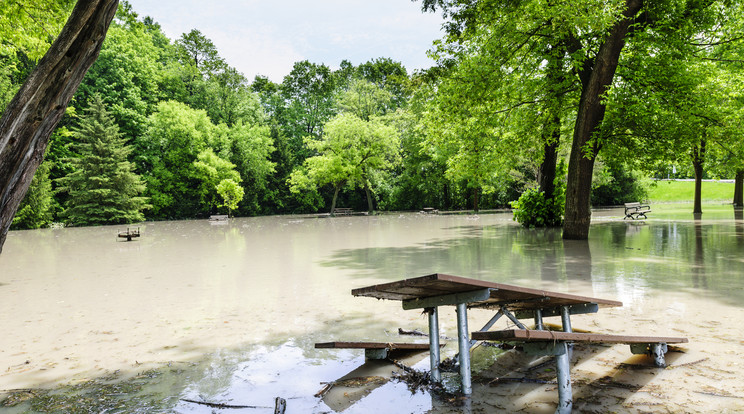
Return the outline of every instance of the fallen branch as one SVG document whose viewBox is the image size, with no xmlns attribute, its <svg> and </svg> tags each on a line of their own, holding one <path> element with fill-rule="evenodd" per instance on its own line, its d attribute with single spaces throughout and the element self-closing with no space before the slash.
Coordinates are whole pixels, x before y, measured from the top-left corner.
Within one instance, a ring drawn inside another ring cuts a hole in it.
<svg viewBox="0 0 744 414">
<path fill-rule="evenodd" d="M 427 334 L 415 329 L 413 330 L 405 330 L 399 327 L 398 331 L 399 335 L 403 335 L 420 336 L 428 337 L 428 334 Z"/>
<path fill-rule="evenodd" d="M 319 398 L 323 397 L 326 394 L 332 389 L 335 384 L 335 382 L 329 382 L 324 384 L 323 388 L 321 388 L 315 395 L 314 393 L 314 397 Z"/>
<path fill-rule="evenodd" d="M 181 399 L 181 401 L 198 404 L 214 408 L 240 409 L 246 408 L 255 409 L 269 409 L 273 407 L 259 406 L 234 405 L 230 405 L 221 403 L 213 403 L 209 402 L 192 400 L 188 399 Z"/>
</svg>

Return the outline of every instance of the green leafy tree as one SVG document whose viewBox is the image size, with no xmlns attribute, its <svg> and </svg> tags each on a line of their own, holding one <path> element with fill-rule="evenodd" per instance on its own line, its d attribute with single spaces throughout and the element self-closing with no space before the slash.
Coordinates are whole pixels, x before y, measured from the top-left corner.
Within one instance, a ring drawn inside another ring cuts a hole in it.
<svg viewBox="0 0 744 414">
<path fill-rule="evenodd" d="M 302 167 L 293 171 L 289 181 L 293 192 L 299 193 L 305 190 L 331 184 L 334 191 L 330 212 L 334 211 L 339 191 L 344 185 L 353 188 L 364 188 L 367 198 L 369 211 L 374 210 L 371 192 L 371 179 L 373 174 L 393 167 L 399 160 L 399 135 L 397 130 L 376 119 L 365 121 L 353 114 L 344 113 L 336 116 L 324 126 L 324 135 L 320 138 L 307 138 L 306 142 L 309 148 L 319 154 L 307 159 Z"/>
<path fill-rule="evenodd" d="M 95 95 L 74 133 L 77 139 L 76 148 L 80 156 L 72 160 L 74 172 L 60 180 L 60 190 L 68 193 L 69 197 L 62 215 L 70 225 L 89 225 L 130 223 L 144 220 L 143 210 L 148 207 L 146 198 L 139 195 L 144 191 L 144 185 L 139 176 L 133 172 L 133 164 L 126 159 L 132 148 L 127 146 L 111 116 L 106 111 L 100 96 Z"/>
<path fill-rule="evenodd" d="M 580 95 L 574 110 L 573 132 L 567 179 L 565 219 L 562 236 L 567 239 L 587 239 L 591 215 L 590 198 L 594 162 L 601 149 L 613 138 L 604 122 L 608 107 L 608 98 L 615 88 L 622 88 L 624 84 L 617 82 L 616 74 L 626 45 L 647 42 L 650 36 L 659 39 L 662 50 L 671 46 L 690 58 L 695 57 L 695 52 L 709 47 L 694 40 L 698 34 L 713 35 L 717 43 L 726 43 L 740 38 L 720 29 L 727 26 L 727 21 L 740 16 L 740 4 L 723 1 L 697 2 L 675 1 L 656 3 L 633 0 L 607 2 L 585 1 L 569 3 L 546 3 L 538 1 L 509 2 L 500 0 L 486 1 L 458 0 L 424 0 L 424 9 L 442 8 L 448 18 L 447 30 L 458 40 L 482 33 L 516 55 L 525 56 L 524 60 L 505 66 L 503 61 L 492 62 L 491 68 L 528 72 L 542 66 L 533 64 L 535 54 L 544 55 L 545 49 L 539 46 L 547 39 L 572 73 L 579 81 L 576 85 Z M 685 50 L 678 45 L 695 46 Z M 734 12 L 720 13 L 733 7 Z M 479 32 L 478 28 L 487 28 L 486 32 Z"/>
<path fill-rule="evenodd" d="M 243 214 L 257 214 L 274 212 L 272 189 L 270 185 L 276 171 L 277 163 L 271 159 L 276 150 L 270 127 L 253 124 L 249 124 L 239 121 L 229 129 L 228 133 L 231 149 L 229 158 L 243 179 L 243 185 L 246 195 L 243 199 L 243 206 L 240 211 Z"/>
<path fill-rule="evenodd" d="M 220 206 L 224 207 L 228 209 L 228 216 L 232 216 L 232 211 L 236 210 L 244 195 L 244 191 L 242 187 L 232 179 L 222 179 L 216 188 L 217 192 L 223 201 Z"/>
<path fill-rule="evenodd" d="M 198 154 L 207 149 L 215 133 L 215 128 L 204 110 L 195 110 L 180 102 L 168 101 L 159 103 L 156 111 L 149 118 L 147 133 L 136 141 L 138 156 L 137 161 L 147 183 L 147 193 L 153 206 L 150 213 L 153 218 L 161 219 L 194 217 L 208 212 L 202 206 L 199 190 L 200 182 L 195 173 L 193 162 L 197 160 Z"/>
<path fill-rule="evenodd" d="M 395 107 L 404 107 L 409 97 L 409 92 L 408 88 L 409 80 L 407 72 L 402 63 L 393 60 L 389 58 L 378 58 L 359 65 L 356 69 L 357 78 L 358 77 L 374 84 L 391 94 L 391 101 Z"/>
<path fill-rule="evenodd" d="M 120 132 L 130 141 L 144 133 L 147 126 L 147 118 L 153 111 L 160 95 L 159 86 L 164 70 L 158 62 L 160 50 L 154 43 L 151 35 L 147 33 L 143 24 L 138 23 L 127 26 L 114 23 L 108 33 L 99 57 L 84 79 L 76 95 L 75 107 L 81 112 L 94 94 L 99 94 L 103 100 L 109 113 L 113 116 L 120 128 Z"/>
<path fill-rule="evenodd" d="M 51 162 L 45 161 L 40 165 L 35 174 L 28 191 L 15 216 L 11 228 L 14 229 L 35 229 L 47 226 L 52 223 L 53 217 L 54 200 L 50 176 Z"/>
<path fill-rule="evenodd" d="M 218 187 L 221 182 L 228 180 L 237 185 L 241 182 L 240 174 L 235 170 L 236 166 L 230 162 L 217 156 L 211 148 L 208 148 L 197 155 L 197 160 L 193 161 L 194 172 L 194 176 L 200 183 L 198 192 L 202 206 L 211 212 L 212 209 L 218 205 Z"/>
<path fill-rule="evenodd" d="M 338 107 L 344 112 L 349 112 L 368 122 L 372 116 L 382 116 L 392 108 L 393 94 L 368 81 L 355 79 L 351 81 L 349 88 L 340 94 L 338 100 Z"/>
</svg>

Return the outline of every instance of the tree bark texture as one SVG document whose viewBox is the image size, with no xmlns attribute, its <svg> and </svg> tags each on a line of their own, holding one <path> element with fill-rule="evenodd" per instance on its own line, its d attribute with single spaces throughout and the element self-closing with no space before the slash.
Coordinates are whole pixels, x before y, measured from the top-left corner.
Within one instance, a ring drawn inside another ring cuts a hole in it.
<svg viewBox="0 0 744 414">
<path fill-rule="evenodd" d="M 706 140 L 700 140 L 699 146 L 695 146 L 693 149 L 692 155 L 695 178 L 694 199 L 693 214 L 699 215 L 702 214 L 702 193 L 701 195 L 704 162 L 705 158 L 706 144 Z"/>
<path fill-rule="evenodd" d="M 740 208 L 744 206 L 744 170 L 737 170 L 735 177 L 734 184 L 734 192 L 733 201 L 734 207 Z"/>
<path fill-rule="evenodd" d="M 559 141 L 551 141 L 545 143 L 543 148 L 544 156 L 538 172 L 538 177 L 539 191 L 543 192 L 546 199 L 552 199 L 554 196 L 558 149 Z"/>
<path fill-rule="evenodd" d="M 368 211 L 370 214 L 374 212 L 374 205 L 372 197 L 370 188 L 368 183 L 365 183 L 365 193 L 367 201 L 368 207 Z"/>
<path fill-rule="evenodd" d="M 340 189 L 343 184 L 344 183 L 340 183 L 335 185 L 333 198 L 330 211 L 330 215 L 333 216 L 335 215 L 335 210 L 338 196 Z"/>
<path fill-rule="evenodd" d="M 543 192 L 545 199 L 554 199 L 555 184 L 558 150 L 561 132 L 561 125 L 560 108 L 562 105 L 562 93 L 557 89 L 562 85 L 565 80 L 566 75 L 563 70 L 563 61 L 559 54 L 554 58 L 549 60 L 547 78 L 547 85 L 550 96 L 554 102 L 546 108 L 549 114 L 542 130 L 542 140 L 544 144 L 543 151 L 543 159 L 538 171 L 538 179 L 539 191 Z M 561 47 L 559 52 L 563 53 L 564 51 Z"/>
<path fill-rule="evenodd" d="M 620 55 L 624 46 L 633 19 L 643 6 L 643 0 L 626 0 L 626 7 L 622 19 L 617 22 L 601 45 L 593 62 L 592 69 L 582 76 L 582 93 L 580 99 L 569 161 L 563 234 L 563 239 L 588 239 L 589 228 L 591 217 L 590 195 L 594 162 L 600 147 L 596 142 L 591 148 L 587 147 L 603 121 L 606 108 L 602 98 L 611 85 L 618 65 Z"/>
<path fill-rule="evenodd" d="M 51 134 L 64 113 L 68 104 L 87 71 L 97 58 L 109 26 L 117 10 L 118 0 L 78 0 L 66 24 L 57 38 L 7 107 L 0 121 L 0 252 L 17 209 L 26 193 L 36 170 L 41 162 Z"/>
</svg>

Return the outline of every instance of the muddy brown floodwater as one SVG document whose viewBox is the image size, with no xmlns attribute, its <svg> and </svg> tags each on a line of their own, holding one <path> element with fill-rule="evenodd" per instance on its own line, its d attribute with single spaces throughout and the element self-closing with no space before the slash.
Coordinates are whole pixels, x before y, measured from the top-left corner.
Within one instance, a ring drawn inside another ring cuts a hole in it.
<svg viewBox="0 0 744 414">
<path fill-rule="evenodd" d="M 621 210 L 596 210 L 588 242 L 563 241 L 558 230 L 522 230 L 508 214 L 458 215 L 391 214 L 369 217 L 314 218 L 293 216 L 232 219 L 228 222 L 190 221 L 142 223 L 141 238 L 126 243 L 115 238 L 126 226 L 11 231 L 0 260 L 0 400 L 11 396 L 0 409 L 9 412 L 54 410 L 34 402 L 43 397 L 65 410 L 94 394 L 96 401 L 114 400 L 112 412 L 213 412 L 214 408 L 186 400 L 261 407 L 254 412 L 271 412 L 275 396 L 286 398 L 288 413 L 347 412 L 435 413 L 512 411 L 553 412 L 558 397 L 550 361 L 527 359 L 514 350 L 497 356 L 483 347 L 474 350 L 475 384 L 470 401 L 424 391 L 410 392 L 404 382 L 386 380 L 391 367 L 366 364 L 360 350 L 314 350 L 313 343 L 340 340 L 396 342 L 427 339 L 399 336 L 397 328 L 427 330 L 427 318 L 416 311 L 403 311 L 397 302 L 351 297 L 354 288 L 437 272 L 623 301 L 624 306 L 573 318 L 573 328 L 606 333 L 688 337 L 689 342 L 667 356 L 668 368 L 654 368 L 623 345 L 577 347 L 572 368 L 575 411 L 606 412 L 744 412 L 744 316 L 744 221 L 735 219 L 731 207 L 711 206 L 703 221 L 695 221 L 680 207 L 657 207 L 646 222 L 623 222 Z M 440 318 L 442 335 L 456 338 L 454 308 L 442 308 Z M 313 396 L 327 383 L 351 373 L 363 384 L 341 382 L 322 398 Z M 492 316 L 483 309 L 470 311 L 470 330 L 475 330 Z M 415 356 L 407 362 L 422 370 L 428 369 L 428 358 Z M 456 340 L 445 341 L 444 357 L 456 353 Z M 450 376 L 445 383 L 454 387 L 458 379 Z"/>
</svg>

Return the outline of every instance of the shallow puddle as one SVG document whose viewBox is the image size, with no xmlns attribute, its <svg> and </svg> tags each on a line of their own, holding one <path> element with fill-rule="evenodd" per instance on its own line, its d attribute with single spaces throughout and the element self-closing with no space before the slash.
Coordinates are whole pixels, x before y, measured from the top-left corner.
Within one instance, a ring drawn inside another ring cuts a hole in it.
<svg viewBox="0 0 744 414">
<path fill-rule="evenodd" d="M 389 377 L 394 368 L 365 365 L 361 350 L 314 350 L 314 342 L 353 340 L 388 342 L 427 341 L 419 337 L 400 336 L 397 328 L 427 330 L 427 318 L 416 311 L 403 311 L 397 302 L 351 297 L 354 288 L 437 272 L 623 301 L 625 306 L 574 317 L 574 328 L 599 332 L 687 337 L 691 341 L 668 355 L 669 368 L 657 369 L 630 353 L 627 346 L 589 347 L 575 352 L 572 373 L 576 411 L 657 412 L 735 412 L 744 410 L 742 320 L 744 260 L 744 221 L 735 219 L 730 206 L 708 206 L 702 221 L 694 221 L 685 206 L 655 206 L 648 221 L 622 221 L 622 210 L 596 210 L 588 242 L 563 241 L 558 230 L 523 230 L 506 214 L 459 216 L 408 214 L 322 219 L 295 216 L 232 219 L 228 222 L 190 221 L 146 223 L 140 226 L 142 237 L 130 242 L 117 241 L 116 234 L 127 226 L 39 230 L 10 232 L 0 260 L 0 401 L 15 389 L 3 410 L 11 412 L 62 410 L 99 400 L 98 411 L 210 413 L 219 409 L 185 400 L 257 407 L 256 412 L 272 412 L 276 396 L 287 399 L 287 412 L 484 412 L 496 409 L 553 412 L 557 398 L 551 361 L 523 361 L 516 351 L 506 351 L 495 364 L 479 363 L 472 399 L 410 391 L 404 382 L 371 380 L 365 386 L 335 387 L 322 398 L 314 396 L 329 382 L 343 378 Z M 443 308 L 439 317 L 443 336 L 456 337 L 454 308 Z M 470 330 L 476 330 L 492 316 L 485 310 L 470 311 Z M 424 354 L 407 361 L 417 369 L 428 369 L 428 359 Z M 445 341 L 444 357 L 457 353 L 456 341 Z M 497 381 L 493 378 L 530 378 L 526 380 Z M 46 397 L 47 406 L 30 406 Z M 453 389 L 458 382 L 454 376 L 447 381 Z"/>
</svg>

